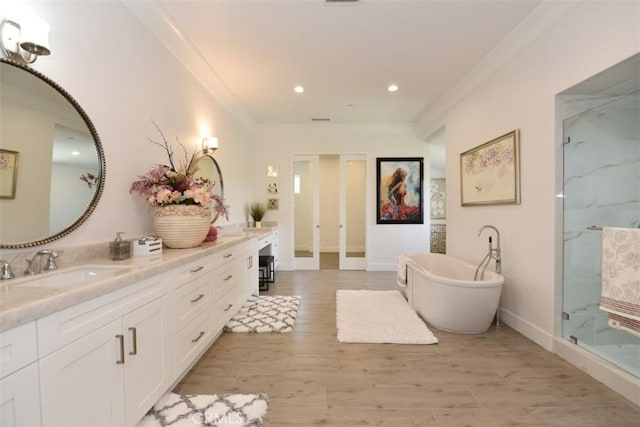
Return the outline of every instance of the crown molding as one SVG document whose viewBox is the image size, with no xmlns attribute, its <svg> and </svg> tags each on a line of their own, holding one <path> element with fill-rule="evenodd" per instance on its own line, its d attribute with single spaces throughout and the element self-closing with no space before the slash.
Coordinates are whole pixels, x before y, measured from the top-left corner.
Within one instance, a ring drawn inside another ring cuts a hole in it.
<svg viewBox="0 0 640 427">
<path fill-rule="evenodd" d="M 221 105 L 224 109 L 244 127 L 250 130 L 254 128 L 255 122 L 239 103 L 233 94 L 216 73 L 213 67 L 202 55 L 168 14 L 157 0 L 137 1 L 121 0 L 123 4 L 169 51 L 204 87 Z"/>
<path fill-rule="evenodd" d="M 468 73 L 451 89 L 414 122 L 414 130 L 419 137 L 425 139 L 444 126 L 447 113 L 474 90 L 520 54 L 584 0 L 568 0 L 560 2 L 556 0 L 545 0 L 528 15 Z"/>
</svg>

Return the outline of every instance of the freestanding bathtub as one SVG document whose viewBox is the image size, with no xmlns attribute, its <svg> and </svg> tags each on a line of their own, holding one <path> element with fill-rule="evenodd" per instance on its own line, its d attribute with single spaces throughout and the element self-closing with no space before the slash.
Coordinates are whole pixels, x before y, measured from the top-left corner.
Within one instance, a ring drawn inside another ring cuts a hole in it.
<svg viewBox="0 0 640 427">
<path fill-rule="evenodd" d="M 483 332 L 489 329 L 498 308 L 504 277 L 487 269 L 481 281 L 473 281 L 477 266 L 447 255 L 431 253 L 408 253 L 406 295 L 410 305 L 429 325 L 445 331 L 470 334 Z"/>
</svg>

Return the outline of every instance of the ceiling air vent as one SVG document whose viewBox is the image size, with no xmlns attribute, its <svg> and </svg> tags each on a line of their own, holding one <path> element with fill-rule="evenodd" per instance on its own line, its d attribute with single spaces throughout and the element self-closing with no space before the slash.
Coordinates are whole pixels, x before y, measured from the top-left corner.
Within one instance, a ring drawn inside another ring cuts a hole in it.
<svg viewBox="0 0 640 427">
<path fill-rule="evenodd" d="M 336 4 L 353 3 L 359 3 L 362 1 L 360 0 L 325 0 L 326 3 L 331 4 Z"/>
<path fill-rule="evenodd" d="M 329 122 L 330 120 L 330 118 L 311 118 L 311 121 L 316 122 Z"/>
</svg>

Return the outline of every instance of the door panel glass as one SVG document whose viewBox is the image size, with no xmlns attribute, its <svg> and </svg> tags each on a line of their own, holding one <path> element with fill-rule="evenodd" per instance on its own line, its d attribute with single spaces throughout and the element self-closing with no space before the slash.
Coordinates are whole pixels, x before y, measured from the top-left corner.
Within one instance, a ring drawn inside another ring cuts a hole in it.
<svg viewBox="0 0 640 427">
<path fill-rule="evenodd" d="M 365 258 L 365 192 L 365 160 L 350 160 L 346 162 L 346 173 L 345 180 L 346 190 L 345 211 L 346 217 L 345 224 L 346 258 Z"/>
<path fill-rule="evenodd" d="M 294 206 L 294 250 L 295 268 L 301 270 L 314 270 L 319 268 L 318 219 L 318 190 L 317 186 L 318 162 L 318 156 L 295 156 L 293 168 Z"/>
</svg>

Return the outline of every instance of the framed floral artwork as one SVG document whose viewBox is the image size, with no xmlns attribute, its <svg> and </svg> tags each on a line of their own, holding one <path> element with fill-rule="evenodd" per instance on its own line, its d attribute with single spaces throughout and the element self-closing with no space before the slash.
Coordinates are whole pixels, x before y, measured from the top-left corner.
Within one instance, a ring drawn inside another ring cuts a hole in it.
<svg viewBox="0 0 640 427">
<path fill-rule="evenodd" d="M 0 149 L 0 199 L 15 199 L 17 182 L 18 158 L 19 153 L 15 151 Z"/>
<path fill-rule="evenodd" d="M 423 224 L 423 158 L 377 158 L 377 224 Z"/>
<path fill-rule="evenodd" d="M 430 216 L 431 219 L 446 219 L 445 208 L 446 204 L 445 189 L 445 179 L 441 178 L 434 178 L 430 180 Z"/>
<path fill-rule="evenodd" d="M 520 204 L 519 130 L 515 130 L 460 154 L 461 196 L 461 206 L 481 205 Z"/>
</svg>

